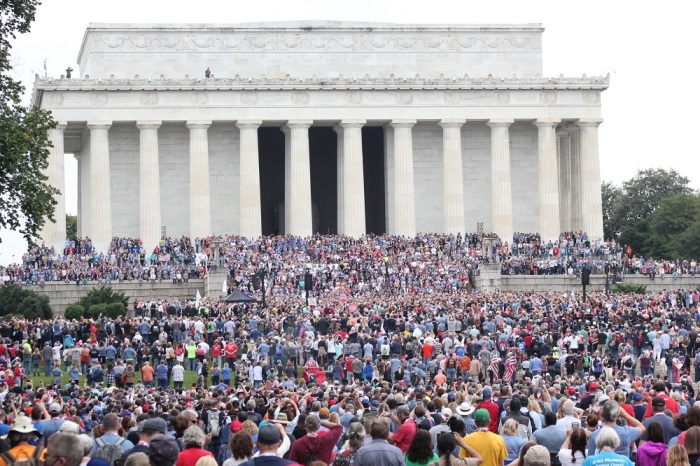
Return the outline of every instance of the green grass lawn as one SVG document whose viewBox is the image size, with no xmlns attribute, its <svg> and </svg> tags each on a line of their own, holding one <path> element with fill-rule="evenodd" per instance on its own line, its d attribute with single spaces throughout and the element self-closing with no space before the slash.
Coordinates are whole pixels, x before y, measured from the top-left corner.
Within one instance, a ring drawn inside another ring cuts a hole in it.
<svg viewBox="0 0 700 466">
<path fill-rule="evenodd" d="M 42 383 L 46 385 L 50 384 L 52 380 L 52 376 L 43 376 L 43 368 L 40 370 L 41 376 L 27 376 L 25 381 L 31 381 L 34 387 L 40 387 Z M 195 371 L 185 371 L 183 388 L 189 388 L 198 381 Z M 69 377 L 65 372 L 62 378 L 62 384 L 64 385 L 69 383 Z M 136 372 L 136 383 L 140 382 L 140 372 Z M 85 382 L 85 376 L 80 378 L 80 386 L 82 387 Z M 171 388 L 174 386 L 171 380 Z M 211 378 L 209 378 L 209 382 L 211 385 Z M 154 386 L 156 383 L 154 380 Z"/>
</svg>

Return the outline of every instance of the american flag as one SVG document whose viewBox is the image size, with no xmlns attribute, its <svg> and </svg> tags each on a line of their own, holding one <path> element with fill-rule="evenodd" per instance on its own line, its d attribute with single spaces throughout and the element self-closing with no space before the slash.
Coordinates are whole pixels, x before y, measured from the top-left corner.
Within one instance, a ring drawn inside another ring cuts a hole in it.
<svg viewBox="0 0 700 466">
<path fill-rule="evenodd" d="M 510 382 L 513 376 L 515 369 L 517 361 L 514 353 L 510 353 L 507 359 L 506 358 L 505 366 L 504 381 Z"/>
<path fill-rule="evenodd" d="M 490 365 L 489 369 L 493 374 L 493 381 L 496 382 L 498 381 L 499 369 L 499 359 L 498 355 L 494 353 L 492 356 Z"/>
</svg>

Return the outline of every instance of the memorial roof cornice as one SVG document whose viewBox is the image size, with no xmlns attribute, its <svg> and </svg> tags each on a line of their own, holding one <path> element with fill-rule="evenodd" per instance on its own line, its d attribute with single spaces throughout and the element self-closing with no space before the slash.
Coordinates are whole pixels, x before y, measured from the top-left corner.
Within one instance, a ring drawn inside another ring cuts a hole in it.
<svg viewBox="0 0 700 466">
<path fill-rule="evenodd" d="M 351 79 L 340 76 L 332 78 L 295 78 L 288 76 L 284 78 L 245 78 L 237 75 L 232 78 L 158 78 L 154 79 L 134 78 L 109 78 L 105 79 L 81 78 L 44 78 L 36 76 L 34 87 L 35 91 L 33 101 L 37 99 L 37 92 L 50 91 L 163 91 L 198 90 L 216 91 L 241 90 L 273 91 L 278 90 L 518 90 L 603 90 L 609 88 L 610 79 L 609 75 L 603 76 L 573 78 L 561 76 L 554 78 L 537 77 L 531 78 L 470 77 L 466 75 L 458 78 L 439 77 L 435 78 L 417 76 L 413 78 L 375 78 Z"/>
<path fill-rule="evenodd" d="M 150 33 L 167 32 L 267 32 L 286 31 L 291 32 L 308 32 L 315 30 L 326 32 L 351 32 L 355 31 L 372 32 L 393 32 L 407 30 L 415 32 L 476 31 L 489 31 L 493 32 L 504 31 L 531 31 L 540 32 L 545 31 L 541 23 L 503 23 L 479 24 L 405 23 L 353 21 L 307 20 L 299 21 L 284 21 L 229 23 L 111 23 L 94 22 L 90 23 L 86 31 L 107 32 L 129 32 L 142 31 Z"/>
</svg>

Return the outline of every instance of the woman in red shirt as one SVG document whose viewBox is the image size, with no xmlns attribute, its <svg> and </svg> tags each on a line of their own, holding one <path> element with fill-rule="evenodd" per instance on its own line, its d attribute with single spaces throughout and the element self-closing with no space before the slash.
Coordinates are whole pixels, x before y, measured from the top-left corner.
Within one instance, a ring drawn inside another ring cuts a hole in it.
<svg viewBox="0 0 700 466">
<path fill-rule="evenodd" d="M 205 435 L 202 429 L 197 426 L 191 426 L 185 430 L 182 438 L 182 442 L 184 446 L 184 450 L 178 455 L 176 466 L 195 466 L 198 460 L 203 457 L 208 456 L 213 457 L 212 453 L 203 448 L 205 441 Z"/>
</svg>

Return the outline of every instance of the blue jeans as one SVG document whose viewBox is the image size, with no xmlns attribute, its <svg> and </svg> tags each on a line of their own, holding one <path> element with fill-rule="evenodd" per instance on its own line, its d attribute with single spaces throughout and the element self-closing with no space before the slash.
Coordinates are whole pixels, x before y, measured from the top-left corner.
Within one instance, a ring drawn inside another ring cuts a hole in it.
<svg viewBox="0 0 700 466">
<path fill-rule="evenodd" d="M 44 368 L 45 376 L 47 376 L 51 375 L 51 369 L 52 361 L 50 360 L 45 360 L 44 363 Z"/>
</svg>

